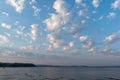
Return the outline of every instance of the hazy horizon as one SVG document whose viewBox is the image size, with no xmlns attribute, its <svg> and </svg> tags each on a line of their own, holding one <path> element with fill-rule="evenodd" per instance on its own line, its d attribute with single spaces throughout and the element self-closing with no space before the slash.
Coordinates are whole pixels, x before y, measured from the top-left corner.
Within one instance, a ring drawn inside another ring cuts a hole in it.
<svg viewBox="0 0 120 80">
<path fill-rule="evenodd" d="M 19 62 L 39 64 L 52 65 L 76 65 L 99 66 L 107 66 L 120 65 L 120 10 L 120 0 L 46 0 L 0 0 L 0 6 L 1 4 L 0 11 L 0 62 Z"/>
</svg>

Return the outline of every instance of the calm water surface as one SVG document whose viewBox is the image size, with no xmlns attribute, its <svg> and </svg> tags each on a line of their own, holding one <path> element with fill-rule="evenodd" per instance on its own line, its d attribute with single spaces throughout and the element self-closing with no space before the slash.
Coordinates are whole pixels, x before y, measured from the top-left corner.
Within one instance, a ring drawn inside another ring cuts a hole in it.
<svg viewBox="0 0 120 80">
<path fill-rule="evenodd" d="M 0 68 L 0 80 L 120 80 L 120 68 L 89 68 L 73 67 L 37 67 L 37 68 L 35 67 L 33 68 L 4 68 L 6 69 Z"/>
</svg>

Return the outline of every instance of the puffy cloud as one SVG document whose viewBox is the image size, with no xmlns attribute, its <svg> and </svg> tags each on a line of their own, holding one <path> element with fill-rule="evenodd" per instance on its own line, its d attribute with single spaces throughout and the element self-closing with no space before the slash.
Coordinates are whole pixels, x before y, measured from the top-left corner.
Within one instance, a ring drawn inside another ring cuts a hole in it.
<svg viewBox="0 0 120 80">
<path fill-rule="evenodd" d="M 63 46 L 63 50 L 66 51 L 70 49 L 70 47 L 68 46 Z"/>
<path fill-rule="evenodd" d="M 34 16 L 38 16 L 41 10 L 36 7 L 37 6 L 32 6 L 32 7 L 34 10 Z"/>
<path fill-rule="evenodd" d="M 107 47 L 106 46 L 103 50 L 103 52 L 108 52 L 110 49 Z"/>
<path fill-rule="evenodd" d="M 120 8 L 120 0 L 115 0 L 115 2 L 111 4 L 111 7 L 115 9 Z"/>
<path fill-rule="evenodd" d="M 16 23 L 14 24 L 18 26 L 18 28 L 14 29 L 14 31 L 17 35 L 21 35 L 21 36 L 25 34 L 24 32 L 25 26 L 18 25 L 17 21 Z"/>
<path fill-rule="evenodd" d="M 95 8 L 99 7 L 100 0 L 93 0 L 92 3 L 92 4 Z"/>
<path fill-rule="evenodd" d="M 47 40 L 51 43 L 54 48 L 58 48 L 65 44 L 64 39 L 57 38 L 55 35 L 49 34 L 47 36 Z"/>
<path fill-rule="evenodd" d="M 83 0 L 75 0 L 75 3 L 80 4 L 82 1 Z"/>
<path fill-rule="evenodd" d="M 47 37 L 49 41 L 53 46 L 54 48 L 58 48 L 59 46 L 59 44 L 57 40 L 56 42 L 55 36 L 51 35 L 52 34 L 48 34 Z"/>
<path fill-rule="evenodd" d="M 109 47 L 105 47 L 102 52 L 101 50 L 101 52 L 103 55 L 114 56 L 120 56 L 120 51 L 117 49 L 110 49 Z"/>
<path fill-rule="evenodd" d="M 1 27 L 8 29 L 11 29 L 11 25 L 4 23 L 3 24 L 2 22 Z"/>
<path fill-rule="evenodd" d="M 6 12 L 2 12 L 3 15 L 9 16 L 10 15 Z"/>
<path fill-rule="evenodd" d="M 83 45 L 81 46 L 84 48 L 88 50 L 88 52 L 92 52 L 92 53 L 96 51 L 97 49 L 94 45 L 96 44 L 87 36 L 80 36 L 80 40 Z"/>
<path fill-rule="evenodd" d="M 6 36 L 2 35 L 0 35 L 0 44 L 4 44 L 9 42 L 9 40 Z"/>
<path fill-rule="evenodd" d="M 69 44 L 69 47 L 73 47 L 74 46 L 74 42 L 72 40 Z"/>
<path fill-rule="evenodd" d="M 37 2 L 35 1 L 37 0 L 32 0 L 28 3 L 31 5 Z"/>
<path fill-rule="evenodd" d="M 53 31 L 59 28 L 61 24 L 61 21 L 60 16 L 59 16 L 55 14 L 51 14 L 51 18 L 46 19 L 45 22 L 47 26 L 47 30 L 52 31 Z"/>
<path fill-rule="evenodd" d="M 63 46 L 63 50 L 66 51 L 72 49 L 74 46 L 74 42 L 72 41 L 71 40 L 68 44 Z"/>
<path fill-rule="evenodd" d="M 69 21 L 70 15 L 70 14 L 67 10 L 66 4 L 67 5 L 64 0 L 56 0 L 54 3 L 53 7 L 56 11 L 58 16 L 60 16 L 61 20 L 61 26 L 63 23 L 63 25 L 67 23 Z"/>
<path fill-rule="evenodd" d="M 25 32 L 25 26 L 18 25 L 16 25 L 20 27 L 14 29 L 14 37 L 19 38 L 23 40 L 29 41 L 27 40 L 28 38 L 26 37 L 30 36 L 31 38 L 31 33 Z"/>
<path fill-rule="evenodd" d="M 64 46 L 63 49 L 64 51 L 62 55 L 65 56 L 70 56 L 77 55 L 81 54 L 81 48 L 71 48 L 68 46 Z M 68 55 L 68 53 L 69 53 L 69 54 Z M 64 55 L 65 54 L 67 55 Z"/>
<path fill-rule="evenodd" d="M 83 16 L 85 14 L 83 10 L 80 10 L 78 13 L 79 16 Z"/>
<path fill-rule="evenodd" d="M 88 40 L 88 37 L 86 36 L 81 36 L 80 39 L 81 42 L 84 42 Z"/>
<path fill-rule="evenodd" d="M 47 37 L 51 44 L 52 43 L 55 41 L 55 37 L 53 35 L 49 34 L 48 33 Z"/>
<path fill-rule="evenodd" d="M 63 29 L 65 32 L 66 33 L 70 35 L 75 38 L 78 38 L 83 27 L 81 25 L 77 24 L 72 24 L 72 26 L 70 27 L 63 27 Z"/>
<path fill-rule="evenodd" d="M 88 52 L 94 52 L 98 49 L 95 47 L 91 47 L 93 48 L 88 49 Z"/>
<path fill-rule="evenodd" d="M 86 20 L 82 20 L 81 23 L 84 24 L 86 23 Z"/>
<path fill-rule="evenodd" d="M 36 40 L 37 34 L 37 30 L 38 24 L 32 24 L 31 27 L 31 31 L 30 36 L 32 40 Z"/>
<path fill-rule="evenodd" d="M 21 13 L 21 12 L 24 8 L 24 4 L 25 0 L 7 0 L 7 3 L 16 9 L 16 12 Z"/>
<path fill-rule="evenodd" d="M 111 11 L 107 17 L 110 18 L 112 18 L 116 16 L 116 13 L 112 12 Z"/>
<path fill-rule="evenodd" d="M 15 30 L 16 34 L 19 35 L 23 35 L 23 32 L 18 30 Z"/>
<path fill-rule="evenodd" d="M 84 42 L 83 47 L 84 48 L 88 49 L 92 47 L 93 46 L 93 42 L 90 40 L 86 40 L 88 41 Z"/>
<path fill-rule="evenodd" d="M 114 34 L 107 36 L 104 41 L 106 43 L 112 43 L 119 39 L 118 35 L 117 34 Z"/>
<path fill-rule="evenodd" d="M 56 11 L 56 12 L 60 14 L 65 15 L 67 11 L 66 9 L 66 5 L 64 1 L 65 0 L 56 0 L 54 3 L 53 7 Z"/>
<path fill-rule="evenodd" d="M 47 30 L 50 31 L 54 31 L 58 29 L 59 29 L 60 26 L 64 25 L 69 21 L 70 13 L 68 12 L 67 11 L 65 2 L 62 0 L 56 0 L 53 5 L 54 10 L 55 8 L 56 14 L 54 14 L 52 13 L 50 18 L 47 19 L 43 22 L 46 23 L 47 26 Z"/>
</svg>

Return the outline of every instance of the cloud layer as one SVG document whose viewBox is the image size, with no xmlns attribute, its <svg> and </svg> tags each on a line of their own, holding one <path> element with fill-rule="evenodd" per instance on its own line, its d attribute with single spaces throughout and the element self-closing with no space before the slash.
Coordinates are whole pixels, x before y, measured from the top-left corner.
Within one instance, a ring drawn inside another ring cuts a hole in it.
<svg viewBox="0 0 120 80">
<path fill-rule="evenodd" d="M 97 0 L 89 0 L 91 1 L 83 0 L 48 0 L 47 4 L 46 1 L 41 2 L 38 0 L 6 0 L 0 2 L 3 3 L 0 14 L 0 45 L 1 49 L 4 49 L 0 52 L 3 56 L 26 57 L 35 57 L 39 58 L 41 56 L 51 56 L 55 58 L 56 56 L 63 57 L 78 57 L 83 56 L 87 59 L 87 56 L 95 56 L 99 57 L 99 55 L 106 56 L 110 56 L 119 57 L 120 49 L 119 51 L 120 37 L 120 29 L 119 25 L 120 25 L 119 21 L 120 17 L 119 12 L 120 5 L 120 1 L 118 0 L 111 1 Z"/>
</svg>

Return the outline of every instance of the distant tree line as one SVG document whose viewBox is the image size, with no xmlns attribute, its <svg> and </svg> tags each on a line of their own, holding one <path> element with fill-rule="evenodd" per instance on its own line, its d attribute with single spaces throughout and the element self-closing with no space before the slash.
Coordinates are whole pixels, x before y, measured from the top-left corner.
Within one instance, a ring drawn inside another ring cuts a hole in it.
<svg viewBox="0 0 120 80">
<path fill-rule="evenodd" d="M 35 67 L 37 66 L 31 63 L 0 63 L 0 67 Z"/>
</svg>

